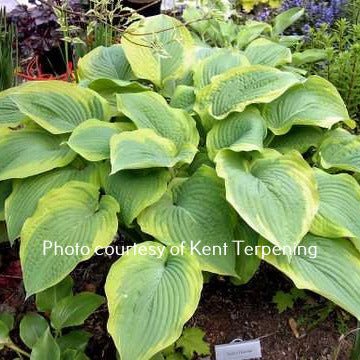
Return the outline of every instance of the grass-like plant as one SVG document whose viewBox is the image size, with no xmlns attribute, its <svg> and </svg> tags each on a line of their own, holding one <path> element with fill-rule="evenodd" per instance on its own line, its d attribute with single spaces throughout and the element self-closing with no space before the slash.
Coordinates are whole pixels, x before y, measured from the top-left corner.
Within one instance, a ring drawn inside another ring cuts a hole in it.
<svg viewBox="0 0 360 360">
<path fill-rule="evenodd" d="M 0 8 L 0 90 L 4 90 L 13 86 L 15 79 L 14 72 L 15 74 L 16 60 L 16 38 L 15 29 L 14 25 L 8 23 L 7 16 L 5 8 Z"/>
</svg>

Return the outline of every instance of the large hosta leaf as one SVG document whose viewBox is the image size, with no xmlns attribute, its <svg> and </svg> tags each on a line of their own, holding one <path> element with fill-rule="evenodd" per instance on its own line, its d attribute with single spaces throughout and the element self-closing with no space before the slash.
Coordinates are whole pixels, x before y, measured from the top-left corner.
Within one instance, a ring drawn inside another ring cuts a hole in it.
<svg viewBox="0 0 360 360">
<path fill-rule="evenodd" d="M 209 153 L 209 157 L 213 159 L 219 150 L 224 149 L 230 149 L 237 152 L 243 151 L 262 150 L 263 146 L 263 140 L 266 135 L 266 128 L 265 123 L 259 112 L 256 108 L 250 108 L 241 113 L 232 113 L 225 119 L 223 121 L 217 122 L 209 132 L 207 137 L 206 144 Z"/>
<path fill-rule="evenodd" d="M 56 134 L 60 134 L 70 132 L 83 121 L 93 118 L 97 118 L 103 120 L 108 120 L 110 115 L 110 109 L 106 101 L 93 91 L 85 88 L 80 87 L 75 84 L 69 83 L 62 81 L 42 81 L 38 82 L 28 82 L 20 86 L 10 89 L 7 96 L 23 115 L 29 117 L 41 126 L 50 132 Z M 2 112 L 0 97 L 0 113 Z"/>
<path fill-rule="evenodd" d="M 282 33 L 290 26 L 300 18 L 303 16 L 305 10 L 303 8 L 297 7 L 293 7 L 286 11 L 282 12 L 274 18 L 274 34 L 278 35 Z"/>
<path fill-rule="evenodd" d="M 324 131 L 319 128 L 311 126 L 294 126 L 288 133 L 281 136 L 277 136 L 272 140 L 268 146 L 280 152 L 285 153 L 294 150 L 304 153 L 312 147 L 318 147 L 324 135 Z"/>
<path fill-rule="evenodd" d="M 290 89 L 283 95 L 272 103 L 265 105 L 263 111 L 263 115 L 270 129 L 277 135 L 281 135 L 287 133 L 293 125 L 312 125 L 327 128 L 329 128 L 337 122 L 344 121 L 350 124 L 348 112 L 344 103 L 335 87 L 326 80 L 316 76 L 311 76 L 302 84 L 297 85 Z"/>
<path fill-rule="evenodd" d="M 319 237 L 311 235 L 307 235 L 302 242 L 300 246 L 299 254 L 293 257 L 289 264 L 283 256 L 271 254 L 269 256 L 265 256 L 265 260 L 290 277 L 297 287 L 311 290 L 329 299 L 349 312 L 360 320 L 360 287 L 358 286 L 360 282 L 360 254 L 348 240 L 344 239 L 332 239 Z M 268 245 L 268 243 L 264 243 L 261 245 Z"/>
<path fill-rule="evenodd" d="M 252 161 L 247 160 L 243 154 L 238 154 L 224 149 L 217 155 L 216 160 L 217 165 L 216 169 L 219 176 L 225 179 L 226 197 L 242 218 L 256 231 L 272 243 L 281 247 L 298 245 L 309 229 L 318 207 L 318 196 L 315 178 L 312 170 L 299 153 L 295 151 L 282 155 L 274 151 L 268 150 L 259 155 Z"/>
<path fill-rule="evenodd" d="M 298 67 L 305 64 L 318 62 L 322 60 L 326 60 L 328 56 L 328 53 L 326 49 L 309 49 L 302 52 L 295 52 L 292 56 L 292 63 L 293 65 Z"/>
<path fill-rule="evenodd" d="M 183 110 L 170 107 L 162 96 L 153 92 L 144 92 L 136 94 L 119 94 L 117 97 L 119 110 L 126 116 L 132 120 L 139 129 L 144 128 L 152 129 L 160 135 L 171 140 L 179 147 L 185 144 L 190 143 L 197 147 L 199 140 L 199 135 L 196 128 L 196 124 L 192 117 Z"/>
<path fill-rule="evenodd" d="M 122 171 L 110 176 L 106 176 L 104 183 L 106 193 L 114 197 L 121 205 L 121 210 L 120 217 L 125 224 L 129 226 L 142 210 L 158 201 L 163 196 L 167 189 L 167 184 L 170 179 L 170 172 L 164 169 L 150 169 L 148 170 L 142 170 Z"/>
<path fill-rule="evenodd" d="M 239 26 L 239 31 L 236 36 L 236 40 L 238 47 L 238 48 L 242 48 L 249 44 L 252 41 L 259 37 L 262 33 L 266 31 L 269 32 L 271 31 L 271 27 L 270 25 L 263 22 L 253 21 L 247 21 L 245 25 Z"/>
<path fill-rule="evenodd" d="M 181 334 L 183 326 L 190 318 L 196 310 L 200 297 L 203 279 L 198 263 L 194 258 L 188 255 L 181 255 L 175 256 L 170 253 L 169 248 L 155 242 L 144 242 L 131 249 L 111 267 L 105 286 L 105 290 L 108 301 L 109 313 L 108 329 L 120 354 L 122 360 L 148 360 L 154 355 L 175 342 Z M 142 250 L 143 256 L 138 252 Z"/>
<path fill-rule="evenodd" d="M 31 129 L 24 128 L 19 130 L 1 129 L 0 132 L 0 180 L 15 178 L 23 178 L 42 173 L 55 168 L 66 166 L 75 158 L 76 154 L 65 144 L 63 136 L 55 136 L 40 129 Z"/>
<path fill-rule="evenodd" d="M 110 140 L 113 135 L 118 134 L 123 131 L 126 131 L 134 129 L 133 125 L 129 123 L 110 123 L 94 119 L 90 119 L 80 124 L 73 132 L 68 141 L 68 145 L 76 152 L 89 161 L 98 161 L 110 158 Z"/>
<path fill-rule="evenodd" d="M 12 99 L 11 95 L 14 90 L 15 89 L 11 88 L 4 91 L 0 92 L 0 127 L 15 127 L 19 125 L 22 121 L 26 119 L 27 116 L 20 112 L 17 105 Z"/>
<path fill-rule="evenodd" d="M 174 18 L 164 15 L 158 15 L 137 22 L 128 27 L 127 31 L 122 35 L 122 44 L 124 51 L 133 71 L 138 78 L 146 79 L 152 81 L 156 86 L 161 86 L 166 79 L 173 78 L 179 78 L 186 72 L 187 56 L 189 54 L 193 41 L 190 33 L 182 23 Z"/>
<path fill-rule="evenodd" d="M 98 185 L 100 180 L 95 166 L 89 166 L 83 169 L 78 169 L 70 166 L 65 168 L 57 169 L 47 173 L 24 179 L 15 180 L 13 183 L 13 190 L 11 194 L 7 199 L 5 203 L 5 216 L 10 240 L 13 241 L 20 236 L 20 233 L 25 220 L 33 214 L 37 206 L 38 201 L 52 189 L 60 187 L 71 180 L 76 180 L 93 183 Z"/>
<path fill-rule="evenodd" d="M 202 269 L 221 274 L 235 275 L 234 269 L 235 263 L 235 250 L 233 241 L 233 213 L 225 199 L 225 192 L 222 181 L 216 176 L 215 171 L 207 166 L 203 166 L 187 179 L 176 179 L 169 185 L 170 189 L 158 202 L 144 210 L 138 217 L 138 222 L 142 230 L 168 245 L 180 245 L 183 241 L 190 247 L 198 243 L 197 248 L 200 254 L 194 249 L 193 254 L 199 259 Z M 226 243 L 228 247 L 227 253 L 220 256 L 214 253 L 204 256 L 203 251 L 206 246 L 224 246 Z"/>
<path fill-rule="evenodd" d="M 332 175 L 315 168 L 315 176 L 317 181 L 320 198 L 319 210 L 315 217 L 314 221 L 311 227 L 311 232 L 317 235 L 328 237 L 348 237 L 360 239 L 360 225 L 359 221 L 360 211 L 360 186 L 352 176 L 345 174 Z M 354 244 L 360 246 L 360 242 L 354 239 Z"/>
<path fill-rule="evenodd" d="M 101 78 L 128 80 L 133 80 L 135 77 L 132 71 L 129 63 L 126 58 L 122 45 L 116 44 L 109 47 L 100 46 L 89 52 L 83 57 L 79 59 L 78 66 L 78 73 L 80 80 L 93 80 Z"/>
<path fill-rule="evenodd" d="M 194 87 L 185 85 L 180 85 L 175 88 L 173 96 L 171 98 L 170 106 L 177 108 L 183 109 L 190 113 L 193 112 L 193 108 L 195 101 L 195 96 Z"/>
<path fill-rule="evenodd" d="M 257 103 L 268 103 L 274 100 L 280 96 L 289 88 L 300 81 L 294 74 L 287 72 L 283 72 L 274 68 L 261 65 L 254 65 L 252 66 L 242 66 L 231 69 L 213 79 L 212 83 L 200 90 L 197 94 L 197 102 L 194 109 L 200 114 L 207 113 L 218 119 L 223 119 L 230 113 L 236 111 L 240 112 L 244 110 L 247 105 Z"/>
<path fill-rule="evenodd" d="M 20 257 L 24 278 L 24 284 L 28 295 L 39 292 L 56 284 L 72 271 L 79 262 L 90 258 L 97 247 L 106 247 L 111 243 L 116 233 L 118 225 L 116 213 L 120 210 L 116 200 L 107 195 L 99 197 L 98 187 L 88 183 L 72 181 L 62 187 L 48 192 L 39 202 L 35 213 L 25 223 L 21 233 Z M 55 245 L 62 247 L 71 246 L 74 252 L 71 256 L 55 254 Z M 76 244 L 80 248 L 85 247 L 83 251 L 75 250 Z"/>
<path fill-rule="evenodd" d="M 245 53 L 251 64 L 258 64 L 272 66 L 277 66 L 285 64 L 291 62 L 292 58 L 290 49 L 284 46 L 266 39 L 261 38 L 254 41 L 246 48 Z"/>
<path fill-rule="evenodd" d="M 212 78 L 217 75 L 221 74 L 227 70 L 239 66 L 244 65 L 242 66 L 250 65 L 249 61 L 245 55 L 242 52 L 228 49 L 221 49 L 221 51 L 215 52 L 212 56 L 208 57 L 199 63 L 194 72 L 194 84 L 196 88 L 201 88 L 211 83 Z"/>
<path fill-rule="evenodd" d="M 337 129 L 328 133 L 326 137 L 319 147 L 318 154 L 321 164 L 325 169 L 334 168 L 351 171 L 360 172 L 360 136 L 354 135 L 342 129 Z"/>
<path fill-rule="evenodd" d="M 151 90 L 146 86 L 134 81 L 127 81 L 116 79 L 112 79 L 100 78 L 89 82 L 85 83 L 88 88 L 93 90 L 105 99 L 106 99 L 111 107 L 112 115 L 114 116 L 118 115 L 116 94 L 123 93 L 135 93 L 147 90 Z"/>
<path fill-rule="evenodd" d="M 173 141 L 158 135 L 151 129 L 140 129 L 135 131 L 125 132 L 115 135 L 111 139 L 111 155 L 112 175 L 121 170 L 132 169 L 141 169 L 159 167 L 163 167 L 170 168 L 174 166 L 178 163 L 191 163 L 197 151 L 196 147 L 190 144 L 184 145 L 179 151 Z"/>
</svg>

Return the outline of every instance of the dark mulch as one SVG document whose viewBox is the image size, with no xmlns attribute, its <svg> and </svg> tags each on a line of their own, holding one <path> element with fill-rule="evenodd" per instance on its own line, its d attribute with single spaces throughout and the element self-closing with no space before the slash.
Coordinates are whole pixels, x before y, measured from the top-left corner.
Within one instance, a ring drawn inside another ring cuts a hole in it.
<svg viewBox="0 0 360 360">
<path fill-rule="evenodd" d="M 213 345 L 227 343 L 236 338 L 249 339 L 261 337 L 263 360 L 316 360 L 333 359 L 332 355 L 339 343 L 340 333 L 338 323 L 340 310 L 335 311 L 324 321 L 319 324 L 311 332 L 299 327 L 300 338 L 296 338 L 289 325 L 289 319 L 292 318 L 296 321 L 307 316 L 303 302 L 296 303 L 295 308 L 279 314 L 271 299 L 278 290 L 288 291 L 292 286 L 291 282 L 276 270 L 265 264 L 247 286 L 236 287 L 225 279 L 213 277 L 209 283 L 205 284 L 200 304 L 198 309 L 188 325 L 201 327 L 206 333 L 207 340 Z M 17 249 L 1 245 L 0 250 L 0 311 L 5 309 L 15 311 L 17 324 L 25 312 L 34 310 L 34 299 L 30 298 L 24 303 L 24 291 L 18 271 L 18 264 Z M 86 329 L 93 334 L 87 349 L 88 356 L 93 360 L 116 360 L 115 349 L 112 341 L 106 331 L 106 323 L 108 315 L 107 309 L 105 305 L 94 313 L 86 322 Z M 90 260 L 79 265 L 72 274 L 75 279 L 75 291 L 95 291 L 103 295 L 103 288 L 107 273 L 111 265 L 117 257 L 94 257 Z M 337 360 L 344 360 L 349 359 L 349 353 L 352 339 L 350 338 L 342 343 L 342 350 Z M 15 358 L 14 353 L 2 350 L 0 354 L 0 360 L 9 360 Z M 345 317 L 345 323 L 349 329 L 354 328 L 356 324 L 354 319 Z M 316 296 L 311 296 L 310 301 L 317 304 L 326 304 L 324 300 Z M 12 335 L 14 340 L 20 344 L 16 328 Z M 125 242 L 122 237 L 118 242 Z"/>
</svg>

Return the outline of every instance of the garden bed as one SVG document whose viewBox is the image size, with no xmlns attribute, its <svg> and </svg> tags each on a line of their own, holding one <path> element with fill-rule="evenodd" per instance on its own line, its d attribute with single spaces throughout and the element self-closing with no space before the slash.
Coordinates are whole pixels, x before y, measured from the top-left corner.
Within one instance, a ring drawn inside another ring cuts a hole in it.
<svg viewBox="0 0 360 360">
<path fill-rule="evenodd" d="M 228 343 L 235 339 L 240 338 L 246 340 L 261 338 L 263 360 L 332 360 L 334 352 L 339 345 L 340 334 L 337 317 L 333 313 L 308 333 L 304 329 L 300 329 L 300 338 L 296 338 L 289 325 L 289 319 L 299 319 L 305 317 L 304 303 L 297 304 L 292 308 L 280 314 L 272 300 L 275 293 L 279 290 L 288 291 L 293 285 L 285 276 L 275 269 L 264 264 L 247 286 L 234 286 L 223 278 L 212 278 L 209 283 L 204 285 L 202 296 L 198 309 L 186 326 L 199 327 L 205 331 L 206 339 L 211 345 L 213 355 L 213 345 Z M 93 335 L 89 342 L 86 353 L 93 360 L 116 360 L 116 349 L 106 330 L 108 315 L 107 307 L 103 305 L 85 322 L 85 328 Z M 92 259 L 79 265 L 72 273 L 75 283 L 76 291 L 94 291 L 104 295 L 104 285 L 109 269 L 118 257 L 97 256 Z M 27 312 L 36 310 L 33 297 L 26 302 L 22 282 L 16 279 L 10 280 L 7 288 L 0 289 L 0 298 L 3 302 L 0 308 L 15 311 L 18 320 Z M 1 263 L 0 272 L 7 268 L 8 264 L 18 260 L 16 248 L 11 251 L 6 247 L 2 246 L 0 250 Z M 348 337 L 341 345 L 341 351 L 337 360 L 349 360 L 353 337 Z M 12 360 L 14 353 L 10 351 L 4 351 L 1 360 Z M 357 327 L 355 319 L 350 317 L 346 322 L 346 326 L 350 329 Z M 319 304 L 325 304 L 325 300 L 319 297 L 311 297 L 308 301 Z M 16 339 L 20 341 L 15 330 Z M 119 240 L 117 244 L 121 243 L 125 240 Z M 212 354 L 211 359 L 216 359 Z"/>
</svg>

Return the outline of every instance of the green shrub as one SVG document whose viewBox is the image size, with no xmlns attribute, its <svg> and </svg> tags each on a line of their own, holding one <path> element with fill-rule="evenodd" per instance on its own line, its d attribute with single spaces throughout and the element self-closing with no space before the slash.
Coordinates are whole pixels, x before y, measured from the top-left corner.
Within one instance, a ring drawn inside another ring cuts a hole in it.
<svg viewBox="0 0 360 360">
<path fill-rule="evenodd" d="M 348 20 L 342 19 L 335 23 L 333 29 L 324 24 L 319 30 L 312 29 L 309 39 L 301 47 L 302 51 L 307 48 L 314 49 L 326 49 L 326 56 L 325 60 L 317 64 L 306 64 L 304 68 L 329 80 L 338 90 L 345 102 L 351 116 L 355 119 L 360 120 L 360 24 L 351 24 Z"/>
<path fill-rule="evenodd" d="M 113 264 L 107 277 L 105 289 L 110 314 L 108 329 L 123 360 L 146 360 L 173 343 L 180 336 L 184 324 L 193 314 L 199 302 L 203 282 L 202 271 L 230 276 L 237 285 L 249 281 L 263 259 L 290 277 L 298 288 L 304 288 L 322 294 L 360 319 L 360 222 L 360 186 L 353 174 L 360 173 L 360 138 L 341 128 L 342 124 L 354 125 L 336 88 L 320 76 L 306 77 L 294 65 L 314 59 L 307 53 L 298 53 L 295 58 L 282 41 L 281 32 L 295 19 L 292 12 L 289 20 L 285 15 L 275 21 L 276 42 L 262 37 L 258 28 L 243 28 L 242 41 L 244 52 L 233 48 L 214 48 L 193 39 L 191 33 L 176 20 L 163 15 L 134 23 L 123 36 L 122 45 L 96 49 L 80 60 L 79 67 L 80 85 L 58 82 L 32 82 L 0 93 L 0 181 L 12 185 L 12 193 L 5 199 L 4 212 L 10 241 L 20 237 L 20 255 L 27 296 L 43 291 L 61 281 L 82 261 L 89 259 L 98 249 L 109 246 L 117 233 L 119 219 L 121 229 L 131 228 L 141 233 L 146 241 L 139 243 Z M 59 246 L 86 246 L 88 250 L 71 256 L 54 256 L 54 242 Z M 234 239 L 243 241 L 238 252 Z M 183 254 L 177 255 L 183 243 Z M 48 248 L 44 257 L 44 243 Z"/>
</svg>

